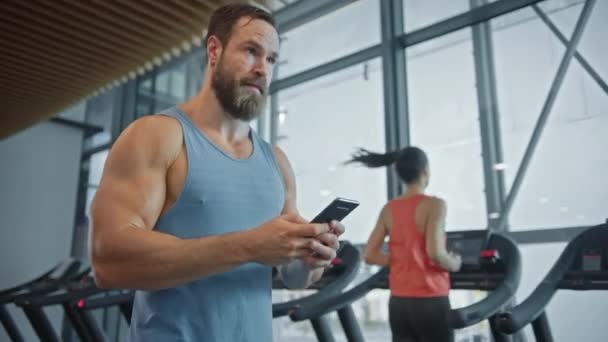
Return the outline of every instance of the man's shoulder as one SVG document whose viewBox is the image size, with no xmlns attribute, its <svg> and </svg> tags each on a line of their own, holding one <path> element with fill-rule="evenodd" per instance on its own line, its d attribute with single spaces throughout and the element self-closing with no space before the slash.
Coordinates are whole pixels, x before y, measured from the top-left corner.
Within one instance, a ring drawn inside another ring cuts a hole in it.
<svg viewBox="0 0 608 342">
<path fill-rule="evenodd" d="M 181 149 L 183 138 L 183 133 L 180 124 L 176 118 L 164 115 L 146 115 L 135 120 L 127 126 L 120 135 L 112 149 L 119 149 L 130 154 L 153 157 L 153 159 L 169 159 L 174 160 Z"/>
</svg>

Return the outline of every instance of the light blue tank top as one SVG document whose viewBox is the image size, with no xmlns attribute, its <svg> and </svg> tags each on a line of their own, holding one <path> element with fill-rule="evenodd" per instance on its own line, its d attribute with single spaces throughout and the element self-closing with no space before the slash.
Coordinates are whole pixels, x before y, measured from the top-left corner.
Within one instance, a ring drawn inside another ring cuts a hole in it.
<svg viewBox="0 0 608 342">
<path fill-rule="evenodd" d="M 284 203 L 284 187 L 281 174 L 270 145 L 251 130 L 250 137 L 253 144 L 253 152 L 247 159 L 239 160 L 228 155 L 204 135 L 185 113 L 174 107 L 160 113 L 177 119 L 182 127 L 188 162 L 188 170 L 184 188 L 172 208 L 158 220 L 155 229 L 184 239 L 223 234 L 252 228 L 280 214 Z M 205 342 L 257 342 L 272 341 L 272 331 L 271 268 L 257 263 L 247 263 L 223 273 L 214 275 L 175 288 L 153 291 L 136 291 L 130 330 L 130 342 L 170 341 Z"/>
</svg>

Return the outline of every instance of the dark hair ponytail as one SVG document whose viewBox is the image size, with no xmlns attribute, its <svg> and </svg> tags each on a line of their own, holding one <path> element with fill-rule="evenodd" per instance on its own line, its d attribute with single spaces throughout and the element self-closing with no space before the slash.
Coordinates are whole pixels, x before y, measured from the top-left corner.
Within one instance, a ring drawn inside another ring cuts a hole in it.
<svg viewBox="0 0 608 342">
<path fill-rule="evenodd" d="M 398 154 L 398 151 L 395 151 L 382 154 L 383 153 L 375 153 L 362 148 L 359 148 L 356 152 L 352 154 L 352 159 L 346 163 L 360 163 L 368 167 L 373 168 L 387 166 L 392 164 L 396 162 Z"/>
<path fill-rule="evenodd" d="M 428 159 L 425 152 L 419 148 L 411 146 L 398 151 L 394 151 L 386 153 L 374 153 L 362 148 L 353 154 L 351 159 L 346 163 L 359 163 L 371 168 L 381 167 L 396 164 L 396 169 L 399 176 L 406 184 L 410 184 L 418 180 L 421 175 L 428 166 Z"/>
</svg>

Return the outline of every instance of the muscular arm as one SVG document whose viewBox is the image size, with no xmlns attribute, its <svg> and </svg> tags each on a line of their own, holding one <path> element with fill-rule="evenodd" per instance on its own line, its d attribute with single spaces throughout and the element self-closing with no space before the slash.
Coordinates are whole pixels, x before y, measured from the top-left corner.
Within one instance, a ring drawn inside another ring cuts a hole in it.
<svg viewBox="0 0 608 342">
<path fill-rule="evenodd" d="M 303 289 L 308 287 L 322 277 L 323 272 L 323 268 L 314 268 L 305 264 L 302 259 L 299 259 L 278 267 L 279 274 L 286 287 L 296 289 L 296 288 Z M 295 175 L 287 157 L 281 149 L 277 147 L 273 147 L 273 151 L 283 178 L 285 189 L 285 203 L 281 214 L 295 214 L 299 216 L 296 203 L 296 188 Z"/>
<path fill-rule="evenodd" d="M 457 271 L 460 267 L 460 262 L 448 253 L 445 246 L 445 241 L 446 237 L 444 228 L 447 209 L 444 201 L 438 198 L 431 198 L 428 217 L 426 222 L 425 231 L 426 250 L 429 257 L 443 268 L 449 271 Z"/>
<path fill-rule="evenodd" d="M 91 228 L 90 253 L 97 285 L 103 288 L 115 288 L 160 289 L 174 286 L 234 267 L 250 259 L 245 242 L 245 232 L 194 239 L 182 239 L 152 230 L 165 204 L 167 171 L 180 153 L 182 145 L 182 131 L 175 119 L 159 116 L 152 116 L 140 119 L 127 128 L 114 145 L 108 156 L 101 181 L 91 208 Z"/>
<path fill-rule="evenodd" d="M 364 258 L 367 263 L 383 266 L 389 266 L 389 255 L 381 250 L 384 243 L 385 237 L 389 234 L 390 220 L 390 213 L 387 204 L 382 210 L 378 218 L 376 225 L 369 238 L 365 249 Z"/>
</svg>

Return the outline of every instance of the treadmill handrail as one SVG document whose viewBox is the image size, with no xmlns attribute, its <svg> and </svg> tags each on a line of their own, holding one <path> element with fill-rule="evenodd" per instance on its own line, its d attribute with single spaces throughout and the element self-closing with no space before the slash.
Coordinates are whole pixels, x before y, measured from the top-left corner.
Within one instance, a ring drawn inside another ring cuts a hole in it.
<svg viewBox="0 0 608 342">
<path fill-rule="evenodd" d="M 27 282 L 2 291 L 0 291 L 0 304 L 10 302 L 31 296 L 37 296 L 54 291 L 58 288 L 61 281 L 66 281 L 74 277 L 82 263 L 79 259 L 69 258 L 60 262 L 48 271 L 36 278 Z M 35 284 L 40 283 L 51 274 L 60 269 L 63 271 L 58 279 L 48 279 L 48 285 L 43 288 L 33 288 Z M 23 293 L 18 293 L 28 288 L 31 290 Z"/>
<path fill-rule="evenodd" d="M 50 274 L 57 266 L 55 266 L 55 267 L 36 278 L 21 284 L 15 286 L 10 288 L 4 289 L 0 291 L 0 298 L 4 297 L 5 296 L 14 294 L 16 292 L 20 291 L 29 286 L 30 286 L 35 283 L 40 281 Z M 1 303 L 2 299 L 0 299 Z"/>
<path fill-rule="evenodd" d="M 496 249 L 505 262 L 504 278 L 497 288 L 489 292 L 485 298 L 473 304 L 460 308 L 450 310 L 449 319 L 451 326 L 456 329 L 462 328 L 473 325 L 487 319 L 500 310 L 502 306 L 512 299 L 519 285 L 521 278 L 521 255 L 519 250 L 513 240 L 499 233 L 493 233 L 488 244 L 488 249 Z"/>
<path fill-rule="evenodd" d="M 604 225 L 594 226 L 587 229 L 571 240 L 545 277 L 527 298 L 519 304 L 507 311 L 498 314 L 495 320 L 496 326 L 502 333 L 509 334 L 513 334 L 532 322 L 540 316 L 545 310 L 545 308 L 557 290 L 559 282 L 575 261 L 577 252 L 582 242 L 589 239 L 594 239 L 594 233 L 608 229 L 608 225 Z"/>
<path fill-rule="evenodd" d="M 347 291 L 335 296 L 327 298 L 321 305 L 300 305 L 294 308 L 294 310 L 289 313 L 290 318 L 294 321 L 308 320 L 314 317 L 319 317 L 328 313 L 339 310 L 366 295 L 370 291 L 375 288 L 375 284 L 384 277 L 388 277 L 389 269 L 384 267 L 364 281 L 355 286 Z"/>
<path fill-rule="evenodd" d="M 127 291 L 113 294 L 97 298 L 93 298 L 89 299 L 85 297 L 77 300 L 84 300 L 83 307 L 78 303 L 76 303 L 79 307 L 85 310 L 92 310 L 100 308 L 104 308 L 108 307 L 122 304 L 133 300 L 134 298 L 135 292 L 131 290 Z"/>
<path fill-rule="evenodd" d="M 348 242 L 344 242 L 344 244 L 340 250 L 339 256 L 345 268 L 341 274 L 329 284 L 311 295 L 296 299 L 278 303 L 273 303 L 272 308 L 273 314 L 273 318 L 280 317 L 288 315 L 291 310 L 303 304 L 308 305 L 314 305 L 318 302 L 325 301 L 328 297 L 336 295 L 341 291 L 353 280 L 357 273 L 361 262 L 361 258 L 359 250 L 354 246 Z"/>
<path fill-rule="evenodd" d="M 505 263 L 505 275 L 501 284 L 484 299 L 466 307 L 451 310 L 449 314 L 450 324 L 455 328 L 460 328 L 472 325 L 488 318 L 494 314 L 513 297 L 521 279 L 521 256 L 519 250 L 513 240 L 501 234 L 493 234 L 489 241 L 489 248 L 498 250 Z M 290 314 L 290 318 L 294 321 L 298 321 L 320 316 L 340 309 L 359 299 L 375 288 L 375 284 L 383 277 L 388 277 L 389 268 L 383 268 L 375 274 L 356 286 L 337 296 L 330 298 L 319 305 L 313 306 L 299 307 Z"/>
</svg>

